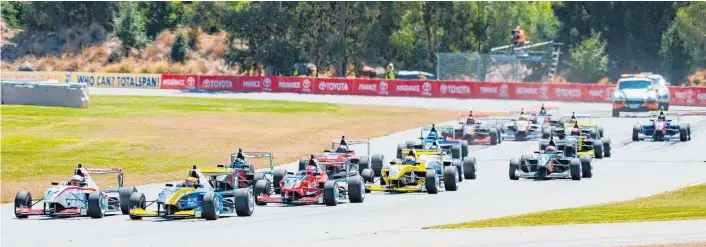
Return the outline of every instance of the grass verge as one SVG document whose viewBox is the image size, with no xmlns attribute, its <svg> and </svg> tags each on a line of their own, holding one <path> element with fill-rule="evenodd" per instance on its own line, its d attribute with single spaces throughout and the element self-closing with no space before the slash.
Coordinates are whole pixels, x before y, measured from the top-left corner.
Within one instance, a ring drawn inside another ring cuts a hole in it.
<svg viewBox="0 0 706 247">
<path fill-rule="evenodd" d="M 640 198 L 634 200 L 575 208 L 555 210 L 519 215 L 453 224 L 425 227 L 425 229 L 449 229 L 495 227 L 526 226 L 605 223 L 679 220 L 698 219 L 706 219 L 706 184 L 701 184 L 652 196 Z"/>
<path fill-rule="evenodd" d="M 272 151 L 277 163 L 293 162 L 303 155 L 331 147 L 330 140 L 344 135 L 351 139 L 369 138 L 456 118 L 458 112 L 450 111 L 395 107 L 361 106 L 301 102 L 167 97 L 92 96 L 89 109 L 78 109 L 51 107 L 2 105 L 2 201 L 6 202 L 13 199 L 18 190 L 27 190 L 38 196 L 52 181 L 63 181 L 70 177 L 72 168 L 79 162 L 89 167 L 122 167 L 125 172 L 125 185 L 131 185 L 170 181 L 183 179 L 185 172 L 192 164 L 211 167 L 228 161 L 230 153 L 242 148 L 246 151 Z M 114 187 L 115 177 L 99 177 L 99 184 Z M 264 167 L 266 163 L 255 161 L 257 167 Z"/>
</svg>

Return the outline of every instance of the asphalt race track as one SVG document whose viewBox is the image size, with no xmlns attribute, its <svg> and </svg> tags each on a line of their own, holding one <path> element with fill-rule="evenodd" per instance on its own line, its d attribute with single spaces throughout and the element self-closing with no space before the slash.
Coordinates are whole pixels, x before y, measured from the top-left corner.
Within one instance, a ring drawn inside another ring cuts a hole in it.
<svg viewBox="0 0 706 247">
<path fill-rule="evenodd" d="M 458 222 L 629 199 L 658 193 L 706 181 L 706 137 L 706 116 L 686 116 L 681 120 L 692 124 L 692 141 L 686 143 L 674 142 L 658 143 L 629 141 L 632 125 L 645 119 L 609 118 L 609 104 L 556 103 L 564 113 L 589 112 L 598 117 L 593 120 L 604 126 L 606 135 L 612 139 L 614 157 L 594 161 L 594 178 L 579 181 L 563 180 L 539 181 L 526 180 L 510 181 L 507 174 L 510 158 L 533 152 L 538 146 L 536 142 L 504 142 L 497 146 L 473 146 L 470 153 L 478 159 L 478 179 L 464 181 L 457 192 L 441 192 L 436 195 L 371 193 L 362 204 L 340 204 L 335 207 L 317 206 L 284 206 L 272 205 L 256 207 L 254 215 L 248 218 L 230 217 L 215 221 L 146 219 L 135 221 L 120 215 L 95 220 L 88 218 L 56 219 L 31 218 L 22 220 L 15 219 L 11 204 L 2 205 L 2 246 L 224 246 L 248 245 L 267 246 L 308 246 L 321 244 L 332 246 L 597 246 L 706 240 L 706 221 L 693 221 L 535 227 L 454 230 L 419 230 L 424 226 Z M 200 93 L 189 96 L 262 99 L 282 99 L 302 101 L 396 105 L 463 110 L 508 111 L 537 104 L 537 102 L 445 99 L 393 98 L 315 95 L 249 94 L 222 94 Z M 418 128 L 371 140 L 373 153 L 383 153 L 388 161 L 394 157 L 396 143 L 420 136 Z M 91 94 L 183 95 L 178 91 L 165 90 L 103 89 L 91 88 Z M 151 201 L 163 184 L 138 187 Z M 676 110 L 706 111 L 698 108 L 672 107 Z M 293 170 L 295 164 L 285 164 L 286 169 Z M 360 146 L 352 146 L 364 152 Z"/>
</svg>

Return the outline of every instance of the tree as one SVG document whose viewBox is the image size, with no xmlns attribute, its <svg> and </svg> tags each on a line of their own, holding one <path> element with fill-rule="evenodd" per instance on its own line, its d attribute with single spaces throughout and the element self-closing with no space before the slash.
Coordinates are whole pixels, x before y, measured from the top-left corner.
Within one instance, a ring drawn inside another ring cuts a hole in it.
<svg viewBox="0 0 706 247">
<path fill-rule="evenodd" d="M 572 72 L 579 74 L 588 80 L 594 82 L 607 75 L 608 69 L 608 57 L 605 53 L 605 49 L 607 45 L 607 42 L 601 39 L 601 34 L 592 30 L 591 36 L 570 49 L 570 55 L 573 62 L 569 63 L 569 66 Z"/>
<path fill-rule="evenodd" d="M 137 10 L 137 6 L 132 2 L 123 2 L 116 18 L 114 19 L 115 31 L 116 36 L 121 40 L 122 44 L 125 48 L 141 48 L 145 47 L 148 41 L 145 31 L 145 24 L 143 19 Z"/>
<path fill-rule="evenodd" d="M 173 62 L 182 62 L 182 63 L 186 61 L 186 54 L 188 46 L 188 42 L 187 39 L 184 34 L 178 33 L 180 34 L 177 34 L 174 41 L 171 46 L 171 48 L 170 57 Z"/>
<path fill-rule="evenodd" d="M 706 67 L 706 14 L 706 3 L 702 2 L 693 2 L 686 6 L 678 9 L 675 19 L 662 37 L 662 43 L 660 53 L 662 60 L 661 64 L 670 79 L 676 81 L 683 81 L 689 73 L 693 72 L 700 68 Z"/>
</svg>

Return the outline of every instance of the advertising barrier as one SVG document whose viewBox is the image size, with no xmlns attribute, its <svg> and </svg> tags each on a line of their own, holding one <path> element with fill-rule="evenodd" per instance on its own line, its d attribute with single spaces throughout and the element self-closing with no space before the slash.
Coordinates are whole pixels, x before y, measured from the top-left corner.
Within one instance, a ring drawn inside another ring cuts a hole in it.
<svg viewBox="0 0 706 247">
<path fill-rule="evenodd" d="M 571 83 L 567 84 L 529 83 L 449 81 L 399 80 L 370 79 L 326 78 L 268 76 L 224 76 L 202 75 L 157 74 L 105 73 L 63 72 L 29 72 L 1 71 L 0 75 L 1 79 L 28 80 L 56 80 L 60 82 L 86 83 L 90 87 L 136 88 L 194 90 L 248 92 L 279 92 L 313 94 L 383 96 L 462 98 L 508 99 L 550 101 L 581 102 L 610 102 L 613 91 L 613 85 L 606 85 Z M 687 87 L 675 86 L 670 88 L 672 105 L 695 106 L 706 106 L 706 87 Z"/>
<path fill-rule="evenodd" d="M 120 88 L 136 88 L 157 89 L 161 89 L 162 74 L 150 74 L 128 73 L 97 73 L 75 72 L 70 72 L 70 81 L 77 83 L 84 83 L 91 87 Z"/>
</svg>

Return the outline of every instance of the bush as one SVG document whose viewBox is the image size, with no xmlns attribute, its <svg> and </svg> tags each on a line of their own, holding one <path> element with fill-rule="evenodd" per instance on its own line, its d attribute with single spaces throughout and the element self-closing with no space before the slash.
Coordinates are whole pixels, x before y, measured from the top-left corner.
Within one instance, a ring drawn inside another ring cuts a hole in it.
<svg viewBox="0 0 706 247">
<path fill-rule="evenodd" d="M 148 41 L 145 30 L 145 24 L 142 15 L 139 13 L 135 4 L 131 2 L 123 2 L 123 5 L 119 12 L 118 17 L 114 19 L 115 31 L 116 36 L 120 39 L 124 47 L 129 48 L 143 48 L 147 45 Z"/>
<path fill-rule="evenodd" d="M 591 30 L 591 36 L 570 49 L 570 56 L 573 61 L 569 65 L 572 72 L 580 75 L 583 80 L 589 82 L 594 82 L 605 76 L 608 71 L 608 55 L 605 54 L 605 50 L 607 42 L 601 39 L 600 33 Z"/>
<path fill-rule="evenodd" d="M 171 61 L 176 62 L 182 62 L 182 63 L 186 61 L 186 54 L 188 46 L 188 42 L 186 37 L 182 34 L 177 34 L 174 41 L 171 46 L 171 50 L 170 55 Z"/>
</svg>

